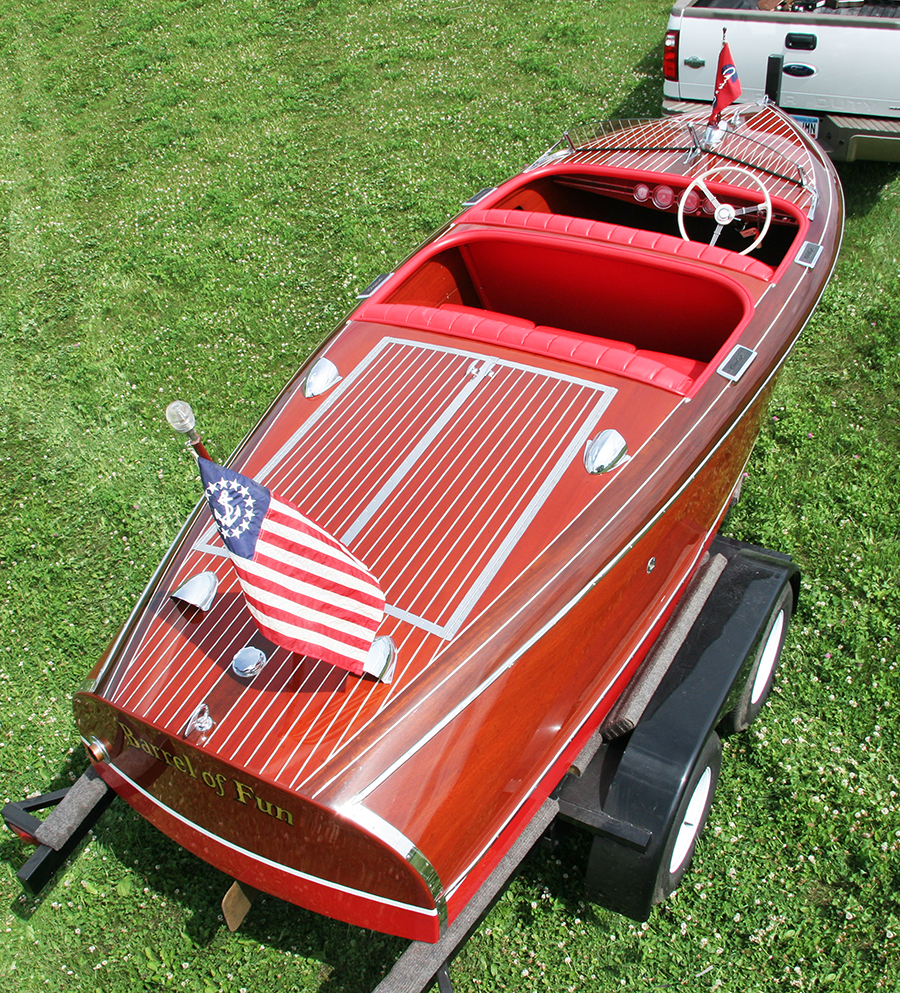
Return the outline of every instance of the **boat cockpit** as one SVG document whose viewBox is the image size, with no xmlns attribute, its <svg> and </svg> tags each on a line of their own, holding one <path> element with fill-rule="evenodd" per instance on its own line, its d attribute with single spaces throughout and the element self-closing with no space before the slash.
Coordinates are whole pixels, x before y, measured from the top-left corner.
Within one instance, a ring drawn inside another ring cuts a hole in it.
<svg viewBox="0 0 900 993">
<path fill-rule="evenodd" d="M 725 358 L 803 227 L 790 209 L 749 189 L 725 187 L 721 181 L 693 185 L 690 177 L 603 174 L 569 171 L 521 177 L 514 186 L 485 191 L 448 230 L 377 289 L 355 315 L 360 319 L 501 343 L 528 352 L 553 356 L 688 395 L 710 367 Z M 720 224 L 705 193 L 736 210 L 735 224 Z M 687 225 L 690 241 L 679 232 Z"/>
<path fill-rule="evenodd" d="M 573 172 L 539 176 L 504 195 L 491 204 L 494 208 L 550 214 L 601 222 L 641 231 L 655 232 L 684 240 L 683 235 L 695 242 L 750 256 L 776 270 L 787 255 L 798 233 L 798 222 L 791 213 L 776 206 L 771 211 L 771 225 L 755 247 L 748 249 L 760 230 L 759 208 L 765 199 L 762 182 L 754 178 L 754 174 L 735 165 L 733 173 L 752 177 L 741 190 L 728 190 L 727 199 L 740 213 L 733 225 L 717 225 L 714 203 L 704 194 L 705 186 L 689 178 L 661 174 L 657 177 Z"/>
</svg>

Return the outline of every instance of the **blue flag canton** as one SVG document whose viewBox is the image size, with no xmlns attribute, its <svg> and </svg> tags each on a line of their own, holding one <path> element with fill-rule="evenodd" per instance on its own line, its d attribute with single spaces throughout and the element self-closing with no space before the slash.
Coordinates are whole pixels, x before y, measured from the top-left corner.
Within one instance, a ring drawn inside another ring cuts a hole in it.
<svg viewBox="0 0 900 993">
<path fill-rule="evenodd" d="M 205 494 L 219 532 L 226 547 L 232 554 L 249 559 L 253 557 L 263 520 L 269 508 L 270 492 L 267 488 L 247 477 L 200 457 L 199 466 Z"/>
</svg>

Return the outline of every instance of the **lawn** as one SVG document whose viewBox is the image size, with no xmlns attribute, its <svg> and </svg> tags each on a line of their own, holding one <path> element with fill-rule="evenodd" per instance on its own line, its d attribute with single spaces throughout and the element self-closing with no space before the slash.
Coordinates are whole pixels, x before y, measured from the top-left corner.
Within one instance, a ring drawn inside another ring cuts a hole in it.
<svg viewBox="0 0 900 993">
<path fill-rule="evenodd" d="M 53 0 L 0 4 L 0 225 L 5 263 L 0 271 L 0 579 L 0 801 L 72 782 L 87 764 L 71 719 L 71 695 L 131 606 L 199 494 L 193 463 L 165 424 L 162 410 L 176 396 L 193 403 L 212 453 L 225 459 L 312 347 L 342 318 L 360 288 L 401 259 L 470 194 L 521 169 L 571 126 L 602 117 L 657 115 L 661 104 L 661 42 L 669 5 L 661 0 L 447 0 Z M 585 845 L 536 852 L 451 968 L 456 990 L 640 991 L 670 988 L 731 991 L 896 989 L 900 983 L 900 753 L 896 738 L 900 559 L 897 521 L 900 378 L 900 167 L 859 163 L 840 168 L 848 203 L 844 249 L 835 276 L 783 375 L 728 533 L 792 554 L 803 569 L 803 594 L 774 694 L 756 725 L 726 743 L 723 775 L 708 828 L 683 888 L 642 926 L 588 904 L 581 891 Z M 259 900 L 238 933 L 224 929 L 218 904 L 231 881 L 172 844 L 117 800 L 53 888 L 36 901 L 21 896 L 15 874 L 30 850 L 0 828 L 0 984 L 35 991 L 308 991 L 366 993 L 404 943 L 329 921 L 272 899 Z"/>
</svg>

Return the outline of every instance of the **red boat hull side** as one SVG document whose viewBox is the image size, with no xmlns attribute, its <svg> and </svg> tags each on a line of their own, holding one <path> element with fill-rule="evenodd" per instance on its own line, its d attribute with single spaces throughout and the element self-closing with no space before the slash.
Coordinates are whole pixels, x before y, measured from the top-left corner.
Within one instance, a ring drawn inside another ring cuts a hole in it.
<svg viewBox="0 0 900 993">
<path fill-rule="evenodd" d="M 519 821 L 525 812 L 535 810 L 559 783 L 587 736 L 599 725 L 639 665 L 711 539 L 746 460 L 761 404 L 748 414 L 747 436 L 721 448 L 702 475 L 591 591 L 587 593 L 484 693 L 410 758 L 372 753 L 373 767 L 401 765 L 363 800 L 365 806 L 391 821 L 420 847 L 446 883 L 450 920 L 459 907 L 454 892 L 462 886 L 468 893 L 470 871 L 480 883 L 493 869 L 506 850 L 498 841 L 498 827 Z M 408 818 L 399 821 L 395 797 L 404 796 Z M 408 747 L 415 747 L 409 736 L 403 736 Z"/>
</svg>

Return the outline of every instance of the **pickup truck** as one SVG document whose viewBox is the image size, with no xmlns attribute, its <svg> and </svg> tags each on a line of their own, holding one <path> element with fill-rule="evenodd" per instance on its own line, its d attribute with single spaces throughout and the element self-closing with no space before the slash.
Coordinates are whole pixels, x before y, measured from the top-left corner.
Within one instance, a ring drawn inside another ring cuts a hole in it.
<svg viewBox="0 0 900 993">
<path fill-rule="evenodd" d="M 664 54 L 664 112 L 682 113 L 712 101 L 719 52 L 723 41 L 723 30 L 741 82 L 743 99 L 757 99 L 764 94 L 797 119 L 835 161 L 874 160 L 900 162 L 900 0 L 785 0 L 775 9 L 761 9 L 758 0 L 676 0 L 669 18 Z M 772 6 L 777 0 L 763 0 L 763 5 Z"/>
</svg>

